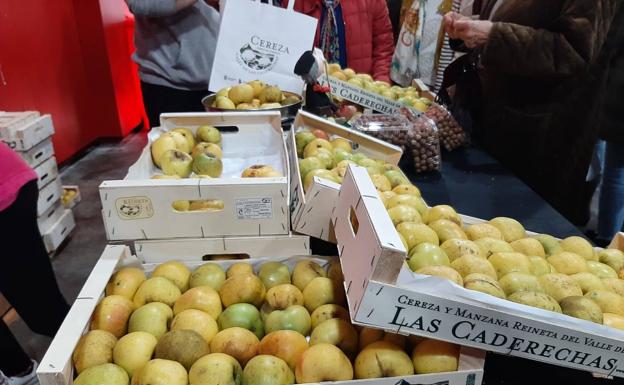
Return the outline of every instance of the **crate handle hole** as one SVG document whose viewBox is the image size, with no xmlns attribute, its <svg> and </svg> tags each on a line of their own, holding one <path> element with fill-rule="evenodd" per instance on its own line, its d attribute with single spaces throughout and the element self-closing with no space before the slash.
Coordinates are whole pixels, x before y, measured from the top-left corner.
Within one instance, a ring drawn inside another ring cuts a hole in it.
<svg viewBox="0 0 624 385">
<path fill-rule="evenodd" d="M 49 173 L 46 173 L 40 177 L 40 181 L 42 181 L 46 179 L 47 179 L 47 178 L 49 175 Z"/>
<path fill-rule="evenodd" d="M 357 218 L 357 214 L 352 206 L 350 209 L 350 221 L 349 221 L 354 238 L 355 237 L 356 237 L 359 230 L 359 222 Z"/>
<path fill-rule="evenodd" d="M 220 132 L 225 133 L 237 133 L 239 132 L 239 128 L 236 126 L 215 126 Z"/>
<path fill-rule="evenodd" d="M 43 157 L 44 152 L 42 151 L 40 152 L 38 152 L 34 157 L 35 159 L 39 159 L 42 155 Z"/>
<path fill-rule="evenodd" d="M 46 200 L 46 202 L 50 202 L 54 197 L 55 194 L 54 193 L 50 195 Z"/>
<path fill-rule="evenodd" d="M 174 212 L 182 213 L 201 212 L 219 212 L 224 210 L 224 204 L 223 200 L 215 199 L 204 199 L 202 200 L 179 200 L 173 201 L 171 205 Z"/>
<path fill-rule="evenodd" d="M 47 216 L 47 218 L 49 218 L 53 216 L 56 211 L 56 209 L 52 210 Z"/>
<path fill-rule="evenodd" d="M 209 261 L 230 260 L 237 260 L 250 259 L 250 258 L 249 254 L 206 254 L 201 257 L 202 261 Z"/>
</svg>

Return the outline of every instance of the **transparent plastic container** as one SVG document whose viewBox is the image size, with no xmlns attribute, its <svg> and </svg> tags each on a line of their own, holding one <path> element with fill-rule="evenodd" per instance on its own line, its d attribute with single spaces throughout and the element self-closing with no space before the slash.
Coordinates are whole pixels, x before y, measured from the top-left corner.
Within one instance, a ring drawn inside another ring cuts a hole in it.
<svg viewBox="0 0 624 385">
<path fill-rule="evenodd" d="M 447 151 L 452 151 L 468 143 L 468 137 L 466 133 L 449 111 L 444 107 L 433 103 L 425 113 L 425 115 L 434 121 L 438 129 L 441 143 Z"/>
<path fill-rule="evenodd" d="M 393 115 L 375 114 L 367 114 L 359 116 L 353 123 L 354 128 L 369 135 L 400 147 L 405 151 L 407 150 L 408 134 L 411 128 L 412 124 L 405 116 L 397 114 Z"/>
<path fill-rule="evenodd" d="M 411 122 L 411 127 L 408 133 L 408 139 L 407 146 L 412 157 L 414 168 L 416 173 L 435 171 L 440 171 L 442 164 L 440 150 L 440 141 L 439 132 L 434 121 L 423 115 L 418 116 L 408 109 L 404 108 L 399 111 Z"/>
</svg>

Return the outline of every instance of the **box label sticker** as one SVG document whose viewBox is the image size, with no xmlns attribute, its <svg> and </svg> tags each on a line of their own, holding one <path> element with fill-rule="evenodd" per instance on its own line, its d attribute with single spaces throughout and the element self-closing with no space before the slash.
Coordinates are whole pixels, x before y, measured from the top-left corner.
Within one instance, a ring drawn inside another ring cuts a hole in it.
<svg viewBox="0 0 624 385">
<path fill-rule="evenodd" d="M 149 197 L 139 196 L 137 197 L 130 197 L 118 198 L 115 203 L 116 209 L 119 217 L 124 220 L 129 220 L 144 219 L 152 217 L 154 213 L 152 203 Z"/>
<path fill-rule="evenodd" d="M 236 213 L 238 219 L 272 219 L 272 198 L 246 198 L 244 199 L 236 199 L 235 204 Z"/>
</svg>

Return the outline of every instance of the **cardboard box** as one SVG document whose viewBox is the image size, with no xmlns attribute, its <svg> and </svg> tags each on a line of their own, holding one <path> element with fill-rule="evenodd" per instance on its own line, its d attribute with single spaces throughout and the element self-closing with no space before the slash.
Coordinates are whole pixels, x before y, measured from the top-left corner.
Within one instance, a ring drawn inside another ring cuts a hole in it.
<svg viewBox="0 0 624 385">
<path fill-rule="evenodd" d="M 249 259 L 272 257 L 286 257 L 300 255 L 310 255 L 310 241 L 308 236 L 298 235 L 289 235 L 285 236 L 247 237 L 207 238 L 140 241 L 134 243 L 136 255 L 141 261 L 162 262 L 173 259 L 184 261 L 210 261 L 215 256 L 231 255 L 232 258 Z"/>
<path fill-rule="evenodd" d="M 25 151 L 30 149 L 54 134 L 54 129 L 50 115 L 44 115 L 25 124 L 19 124 L 13 125 L 4 129 L 3 134 L 1 138 L 9 147 L 18 151 Z"/>
<path fill-rule="evenodd" d="M 624 377 L 624 331 L 496 298 L 479 292 L 467 290 L 447 280 L 413 273 L 406 264 L 406 251 L 365 169 L 351 166 L 345 177 L 332 219 L 334 223 L 351 315 L 357 324 L 443 340 L 472 347 L 616 377 Z"/>
<path fill-rule="evenodd" d="M 297 116 L 288 137 L 288 151 L 291 168 L 290 180 L 291 196 L 291 219 L 293 231 L 308 235 L 335 243 L 331 226 L 331 211 L 338 196 L 340 186 L 336 183 L 315 177 L 309 192 L 304 192 L 303 185 L 300 175 L 295 137 L 296 131 L 304 128 L 319 129 L 324 131 L 331 135 L 339 136 L 347 139 L 358 145 L 358 151 L 376 159 L 381 159 L 396 166 L 402 155 L 402 150 L 398 147 L 360 132 L 333 123 L 327 120 L 301 110 Z"/>
<path fill-rule="evenodd" d="M 41 189 L 40 188 L 37 209 L 37 215 L 40 216 L 44 213 L 51 207 L 60 199 L 62 192 L 62 187 L 60 179 L 56 178 Z"/>
<path fill-rule="evenodd" d="M 49 183 L 53 180 L 57 178 L 58 174 L 58 169 L 55 157 L 51 157 L 36 167 L 34 169 L 38 177 L 37 184 L 40 190 Z"/>
<path fill-rule="evenodd" d="M 65 213 L 65 208 L 63 205 L 61 200 L 59 199 L 50 206 L 45 212 L 38 216 L 37 220 L 40 233 L 43 234 L 49 231 L 49 230 L 61 217 Z"/>
<path fill-rule="evenodd" d="M 84 285 L 63 323 L 50 345 L 37 370 L 37 374 L 41 385 L 69 385 L 73 382 L 74 372 L 71 358 L 74 349 L 81 335 L 87 331 L 91 316 L 98 302 L 103 295 L 104 289 L 112 274 L 118 269 L 125 266 L 141 267 L 149 274 L 157 265 L 148 261 L 142 265 L 139 260 L 131 254 L 128 247 L 120 245 L 107 246 Z M 460 359 L 460 366 L 457 372 L 378 379 L 337 382 L 331 383 L 345 385 L 367 385 L 380 384 L 384 385 L 409 384 L 480 385 L 482 380 L 484 359 L 483 352 L 472 349 L 462 349 Z M 262 258 L 249 260 L 252 264 L 256 266 L 269 260 L 280 260 L 292 267 L 302 257 L 290 258 Z M 303 258 L 312 258 L 321 265 L 325 265 L 329 260 L 325 258 L 308 256 Z M 184 261 L 189 268 L 194 268 L 205 262 L 201 261 Z M 226 267 L 238 261 L 216 261 L 221 265 Z"/>
<path fill-rule="evenodd" d="M 223 237 L 228 236 L 261 236 L 289 234 L 289 187 L 288 180 L 289 168 L 279 111 L 249 113 L 205 113 L 161 114 L 161 127 L 153 129 L 149 135 L 149 141 L 138 161 L 130 168 L 125 180 L 105 181 L 100 186 L 100 193 L 103 209 L 103 216 L 108 240 L 117 240 Z M 224 172 L 220 178 L 203 179 L 189 178 L 177 180 L 148 179 L 161 171 L 152 164 L 150 145 L 161 133 L 177 127 L 186 127 L 195 132 L 200 125 L 212 125 L 226 129 L 231 128 L 238 132 L 222 131 Z M 198 211 L 178 212 L 171 207 L 175 200 L 197 200 L 210 199 L 223 201 L 224 208 L 219 211 Z M 240 178 L 243 169 L 255 164 L 270 164 L 285 176 L 276 178 Z"/>
<path fill-rule="evenodd" d="M 49 138 L 42 141 L 30 149 L 25 151 L 16 151 L 28 165 L 33 168 L 37 166 L 54 155 L 54 150 L 51 138 Z"/>
<path fill-rule="evenodd" d="M 50 228 L 47 232 L 42 235 L 46 249 L 50 253 L 56 250 L 69 235 L 75 226 L 75 223 L 72 211 L 66 208 L 61 216 Z"/>
</svg>

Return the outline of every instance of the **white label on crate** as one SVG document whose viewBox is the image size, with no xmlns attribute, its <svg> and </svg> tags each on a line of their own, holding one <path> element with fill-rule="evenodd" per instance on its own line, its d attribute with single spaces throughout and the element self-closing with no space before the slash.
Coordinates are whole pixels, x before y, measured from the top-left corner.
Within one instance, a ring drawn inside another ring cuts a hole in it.
<svg viewBox="0 0 624 385">
<path fill-rule="evenodd" d="M 126 220 L 146 219 L 152 217 L 154 213 L 152 202 L 148 197 L 142 196 L 135 197 L 130 197 L 118 198 L 116 201 L 116 207 L 118 215 L 121 219 Z"/>
<path fill-rule="evenodd" d="M 559 327 L 555 324 L 546 325 L 526 317 L 521 317 L 510 314 L 493 313 L 486 309 L 445 299 L 370 282 L 355 319 L 360 323 L 406 333 L 425 336 L 492 351 L 618 377 L 624 377 L 624 341 L 606 338 L 581 331 L 576 331 Z"/>
<path fill-rule="evenodd" d="M 236 199 L 236 213 L 238 219 L 272 219 L 272 198 L 247 198 L 245 199 Z"/>
</svg>

